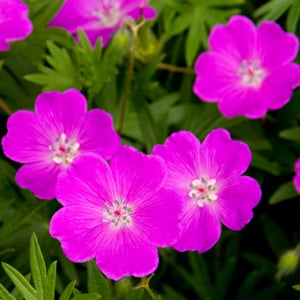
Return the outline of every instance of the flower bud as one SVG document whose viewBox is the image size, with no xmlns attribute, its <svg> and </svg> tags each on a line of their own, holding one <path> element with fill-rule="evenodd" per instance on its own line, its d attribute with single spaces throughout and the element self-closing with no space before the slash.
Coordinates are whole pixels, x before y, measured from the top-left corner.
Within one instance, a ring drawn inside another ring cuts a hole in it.
<svg viewBox="0 0 300 300">
<path fill-rule="evenodd" d="M 277 266 L 277 272 L 276 277 L 279 279 L 283 276 L 289 275 L 295 271 L 298 265 L 299 261 L 299 255 L 298 251 L 294 250 L 290 250 L 284 253 L 283 253 L 279 259 Z"/>
</svg>

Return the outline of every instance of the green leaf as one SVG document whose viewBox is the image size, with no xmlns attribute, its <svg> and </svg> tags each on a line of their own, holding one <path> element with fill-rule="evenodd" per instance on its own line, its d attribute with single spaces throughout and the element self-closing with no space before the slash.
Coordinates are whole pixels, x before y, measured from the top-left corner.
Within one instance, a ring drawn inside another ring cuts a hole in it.
<svg viewBox="0 0 300 300">
<path fill-rule="evenodd" d="M 198 8 L 192 17 L 191 23 L 189 29 L 185 46 L 186 60 L 188 66 L 193 66 L 196 55 L 200 52 L 200 47 L 201 43 L 206 49 L 208 48 L 207 39 L 208 34 L 204 23 L 200 20 L 203 18 L 202 11 L 201 13 L 197 13 L 199 8 Z"/>
<path fill-rule="evenodd" d="M 293 3 L 294 0 L 284 0 L 286 1 L 278 0 L 272 0 L 267 2 L 256 10 L 254 16 L 256 17 L 260 17 L 260 20 L 273 20 L 275 21 L 279 19 L 289 8 Z"/>
<path fill-rule="evenodd" d="M 144 298 L 145 290 L 142 288 L 138 289 L 134 289 L 130 292 L 126 298 L 126 300 L 143 300 Z"/>
<path fill-rule="evenodd" d="M 283 138 L 284 139 L 290 140 L 298 142 L 300 142 L 300 127 L 296 127 L 292 128 L 286 129 L 280 132 L 279 133 L 279 137 Z"/>
<path fill-rule="evenodd" d="M 71 58 L 66 49 L 58 47 L 52 42 L 48 41 L 47 44 L 50 54 L 46 56 L 46 60 L 51 67 L 46 66 L 42 65 L 38 67 L 41 73 L 29 74 L 23 77 L 27 80 L 44 86 L 42 91 L 55 90 L 63 91 L 72 87 L 76 88 L 81 89 L 81 84 L 78 78 L 78 66 L 75 65 Z"/>
<path fill-rule="evenodd" d="M 251 165 L 260 169 L 266 171 L 271 174 L 275 175 L 279 175 L 279 168 L 277 162 L 271 162 L 264 156 L 256 152 L 253 152 Z"/>
<path fill-rule="evenodd" d="M 297 24 L 298 24 L 300 16 L 300 1 L 296 0 L 295 0 L 288 12 L 286 26 L 287 24 L 287 29 L 289 32 L 296 33 Z"/>
<path fill-rule="evenodd" d="M 46 25 L 51 21 L 58 11 L 59 9 L 62 5 L 64 1 L 65 0 L 52 0 L 40 1 L 30 0 L 29 2 L 30 8 L 30 12 L 31 12 L 30 16 L 36 28 L 42 27 Z"/>
<path fill-rule="evenodd" d="M 47 273 L 47 284 L 46 289 L 44 295 L 44 299 L 42 300 L 53 300 L 55 296 L 56 277 L 56 268 L 57 262 L 53 262 L 50 266 Z"/>
<path fill-rule="evenodd" d="M 282 228 L 267 215 L 262 215 L 261 220 L 262 226 L 266 241 L 267 241 L 269 246 L 274 253 L 278 256 L 282 254 L 283 251 L 290 248 L 290 245 L 285 233 Z"/>
<path fill-rule="evenodd" d="M 20 272 L 13 267 L 3 262 L 2 265 L 5 271 L 15 285 L 19 290 L 26 300 L 36 300 L 37 292 Z"/>
<path fill-rule="evenodd" d="M 251 299 L 252 296 L 254 296 L 256 286 L 258 282 L 262 277 L 263 274 L 262 273 L 255 270 L 249 274 L 238 289 L 237 294 L 236 300 L 240 300 Z"/>
<path fill-rule="evenodd" d="M 300 284 L 297 284 L 292 286 L 295 290 L 300 291 Z"/>
<path fill-rule="evenodd" d="M 44 292 L 48 292 L 47 288 L 47 284 L 46 269 L 45 262 L 36 236 L 34 232 L 31 237 L 30 246 L 30 265 L 32 277 L 37 293 L 37 300 L 44 300 Z"/>
<path fill-rule="evenodd" d="M 10 292 L 0 283 L 0 299 L 7 300 L 16 300 L 16 298 L 12 296 Z"/>
<path fill-rule="evenodd" d="M 69 300 L 75 287 L 76 283 L 75 279 L 74 281 L 70 282 L 61 295 L 59 299 L 60 300 Z"/>
<path fill-rule="evenodd" d="M 110 300 L 111 298 L 111 291 L 109 285 L 109 283 L 105 276 L 104 276 L 96 265 L 94 261 L 92 260 L 87 263 L 88 273 L 87 280 L 88 292 L 91 293 L 97 293 L 101 295 L 101 299 L 106 300 Z"/>
<path fill-rule="evenodd" d="M 227 292 L 232 281 L 232 280 L 236 266 L 236 260 L 235 258 L 231 258 L 226 261 L 226 262 L 223 268 L 219 272 L 217 277 L 217 281 L 215 286 L 217 293 L 217 298 L 220 299 L 225 299 L 226 293 Z"/>
<path fill-rule="evenodd" d="M 295 189 L 293 182 L 287 182 L 283 184 L 282 184 L 271 196 L 269 200 L 269 204 L 275 204 L 285 200 L 293 198 L 298 196 L 299 195 Z"/>
<path fill-rule="evenodd" d="M 97 294 L 82 294 L 78 295 L 72 298 L 72 300 L 97 300 L 101 298 L 101 296 Z"/>
<path fill-rule="evenodd" d="M 170 22 L 170 27 L 169 31 L 167 28 L 167 37 L 169 38 L 173 36 L 181 33 L 189 27 L 191 22 L 191 19 L 189 14 L 182 14 L 184 15 L 180 15 L 174 19 Z"/>
</svg>

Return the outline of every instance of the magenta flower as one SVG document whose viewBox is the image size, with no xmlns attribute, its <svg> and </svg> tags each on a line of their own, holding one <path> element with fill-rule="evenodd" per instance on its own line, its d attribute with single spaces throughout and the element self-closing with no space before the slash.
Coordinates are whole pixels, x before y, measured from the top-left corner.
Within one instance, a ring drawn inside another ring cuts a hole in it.
<svg viewBox="0 0 300 300">
<path fill-rule="evenodd" d="M 57 199 L 64 207 L 55 213 L 50 222 L 50 234 L 61 242 L 63 251 L 68 258 L 75 262 L 83 262 L 96 258 L 97 265 L 107 277 L 117 280 L 125 276 L 133 276 L 140 277 L 150 274 L 158 267 L 158 254 L 157 247 L 165 247 L 175 242 L 179 233 L 179 218 L 182 206 L 181 199 L 172 191 L 165 190 L 161 188 L 166 176 L 166 166 L 160 157 L 142 154 L 130 146 L 121 146 L 112 158 L 109 164 L 99 156 L 87 154 L 75 159 L 73 165 L 58 179 L 57 190 Z"/>
<path fill-rule="evenodd" d="M 300 194 L 300 159 L 298 159 L 295 164 L 295 171 L 296 173 L 293 179 L 294 186 L 297 192 Z"/>
<path fill-rule="evenodd" d="M 210 249 L 219 239 L 221 232 L 221 222 L 231 230 L 241 230 L 251 219 L 253 214 L 252 210 L 259 202 L 261 195 L 260 187 L 254 179 L 248 176 L 242 176 L 250 164 L 251 158 L 251 152 L 245 143 L 232 140 L 228 132 L 224 129 L 217 129 L 210 132 L 202 143 L 190 132 L 182 131 L 173 134 L 169 137 L 164 145 L 156 145 L 153 150 L 154 154 L 159 155 L 165 160 L 169 173 L 165 186 L 180 195 L 185 203 L 181 220 L 182 232 L 178 240 L 173 246 L 178 251 L 196 250 L 201 253 Z"/>
<path fill-rule="evenodd" d="M 7 1 L 0 1 L 0 51 L 7 51 L 10 47 L 9 43 L 15 41 L 21 40 L 25 38 L 31 34 L 33 27 L 32 23 L 28 17 L 28 6 L 23 1 L 17 0 L 11 0 Z"/>
<path fill-rule="evenodd" d="M 92 45 L 95 46 L 96 42 L 99 37 L 102 37 L 102 47 L 104 47 L 110 39 L 112 35 L 122 24 L 128 16 L 136 21 L 142 14 L 147 19 L 152 19 L 157 15 L 153 8 L 146 6 L 147 0 L 130 0 L 132 1 L 124 0 L 66 0 L 64 4 L 58 13 L 50 23 L 49 26 L 55 26 L 64 28 L 72 34 L 77 40 L 77 33 L 78 29 L 82 29 L 87 35 Z"/>
<path fill-rule="evenodd" d="M 195 63 L 195 70 L 197 74 L 193 89 L 196 95 L 206 102 L 218 102 L 220 112 L 228 118 L 243 115 L 249 118 L 259 118 L 264 116 L 268 109 L 279 109 L 287 103 L 292 95 L 292 90 L 300 85 L 300 66 L 291 61 L 297 56 L 299 45 L 298 38 L 293 34 L 284 32 L 279 25 L 271 21 L 262 22 L 257 29 L 251 20 L 243 16 L 232 16 L 227 25 L 216 25 L 210 34 L 209 39 L 210 50 L 200 55 Z"/>
<path fill-rule="evenodd" d="M 62 93 L 56 91 L 46 92 L 39 95 L 36 100 L 35 107 L 35 112 L 25 111 L 18 111 L 10 116 L 7 124 L 8 130 L 7 134 L 2 140 L 3 149 L 6 156 L 15 161 L 25 164 L 17 171 L 16 181 L 20 187 L 30 189 L 38 198 L 47 199 L 51 199 L 55 197 L 55 188 L 58 175 L 66 170 L 72 162 L 75 157 L 85 153 L 96 153 L 103 156 L 105 159 L 109 159 L 120 143 L 120 138 L 114 130 L 111 116 L 107 113 L 99 109 L 94 109 L 87 113 L 87 102 L 84 96 L 78 91 L 73 88 Z"/>
</svg>

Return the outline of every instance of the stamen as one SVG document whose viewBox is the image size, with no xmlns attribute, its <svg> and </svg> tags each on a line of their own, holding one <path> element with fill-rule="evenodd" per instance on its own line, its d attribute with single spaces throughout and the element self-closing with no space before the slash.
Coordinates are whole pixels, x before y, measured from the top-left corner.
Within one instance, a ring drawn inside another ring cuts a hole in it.
<svg viewBox="0 0 300 300">
<path fill-rule="evenodd" d="M 112 205 L 105 203 L 105 208 L 103 222 L 106 223 L 110 223 L 116 228 L 121 228 L 125 226 L 129 226 L 132 222 L 131 217 L 133 211 L 131 207 L 125 204 L 125 199 L 121 197 L 120 201 L 119 199 L 114 200 Z"/>
<path fill-rule="evenodd" d="M 217 183 L 215 179 L 208 179 L 208 180 L 203 177 L 199 178 L 201 179 L 196 179 L 191 182 L 190 187 L 190 191 L 188 195 L 194 200 L 199 207 L 203 207 L 205 205 L 203 204 L 208 204 L 218 199 L 217 192 L 217 187 L 216 185 Z"/>
<path fill-rule="evenodd" d="M 61 135 L 54 140 L 53 144 L 49 146 L 49 149 L 52 153 L 52 159 L 55 163 L 65 165 L 69 165 L 73 160 L 75 156 L 77 156 L 80 145 L 80 144 L 74 141 L 68 139 L 65 133 L 62 133 Z"/>
<path fill-rule="evenodd" d="M 118 3 L 108 3 L 105 1 L 103 1 L 98 8 L 92 11 L 92 15 L 98 18 L 99 20 L 99 26 L 104 27 L 111 27 L 117 24 L 120 19 L 122 15 L 119 8 L 120 8 L 120 4 Z"/>
<path fill-rule="evenodd" d="M 243 60 L 241 64 L 237 73 L 238 76 L 241 77 L 241 81 L 243 85 L 247 86 L 258 87 L 260 86 L 262 81 L 265 77 L 266 73 L 266 71 L 260 67 L 260 65 L 259 61 L 255 60 Z"/>
</svg>

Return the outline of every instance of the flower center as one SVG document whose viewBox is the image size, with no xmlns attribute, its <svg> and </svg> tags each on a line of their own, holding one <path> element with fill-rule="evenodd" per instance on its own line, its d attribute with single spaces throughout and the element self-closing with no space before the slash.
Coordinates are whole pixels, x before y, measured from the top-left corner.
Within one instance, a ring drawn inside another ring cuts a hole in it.
<svg viewBox="0 0 300 300">
<path fill-rule="evenodd" d="M 80 146 L 80 144 L 67 138 L 66 134 L 62 133 L 61 135 L 54 140 L 53 144 L 49 146 L 49 149 L 52 153 L 52 159 L 55 163 L 64 165 L 68 165 L 73 162 L 74 157 L 78 154 L 78 150 Z"/>
<path fill-rule="evenodd" d="M 250 61 L 244 60 L 243 60 L 239 68 L 238 73 L 237 73 L 239 77 L 241 77 L 242 84 L 245 86 L 259 87 L 266 74 L 265 70 L 260 67 L 260 65 L 259 61 L 255 60 Z"/>
<path fill-rule="evenodd" d="M 122 16 L 119 9 L 120 8 L 120 4 L 118 2 L 110 3 L 114 1 L 108 1 L 103 0 L 101 5 L 96 9 L 92 11 L 92 15 L 99 18 L 100 24 L 98 24 L 102 27 L 111 27 L 117 24 L 121 17 Z"/>
<path fill-rule="evenodd" d="M 125 204 L 125 199 L 123 198 L 121 199 L 115 199 L 111 205 L 107 203 L 105 203 L 104 219 L 103 220 L 104 223 L 110 223 L 116 228 L 121 228 L 130 225 L 132 221 L 131 218 L 133 211 L 131 207 Z"/>
<path fill-rule="evenodd" d="M 190 185 L 190 190 L 189 195 L 196 203 L 199 207 L 203 207 L 205 203 L 208 204 L 218 199 L 217 193 L 216 180 L 214 179 L 208 179 L 208 180 L 202 177 L 199 179 L 193 180 Z"/>
</svg>

